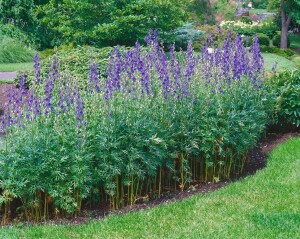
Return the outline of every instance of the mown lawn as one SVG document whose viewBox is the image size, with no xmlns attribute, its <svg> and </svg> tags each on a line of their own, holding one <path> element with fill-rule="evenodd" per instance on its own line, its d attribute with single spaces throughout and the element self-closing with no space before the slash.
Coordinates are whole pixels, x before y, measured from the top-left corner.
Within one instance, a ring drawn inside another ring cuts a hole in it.
<svg viewBox="0 0 300 239">
<path fill-rule="evenodd" d="M 14 72 L 23 71 L 32 70 L 33 68 L 33 62 L 29 62 L 27 63 L 1 63 L 0 66 L 0 72 Z"/>
<path fill-rule="evenodd" d="M 267 71 L 271 71 L 276 61 L 278 63 L 277 68 L 277 70 L 286 70 L 284 69 L 291 70 L 295 70 L 296 68 L 296 66 L 294 62 L 289 60 L 285 58 L 272 53 L 262 53 L 263 59 L 264 57 L 265 64 L 265 68 Z"/>
<path fill-rule="evenodd" d="M 294 138 L 279 146 L 270 154 L 267 167 L 255 175 L 234 183 L 218 191 L 204 195 L 197 195 L 183 201 L 159 206 L 155 208 L 119 216 L 110 216 L 105 219 L 78 226 L 37 226 L 18 228 L 8 228 L 0 230 L 0 238 L 4 239 L 27 238 L 33 239 L 38 238 L 57 238 L 61 239 L 78 238 L 84 239 L 97 238 L 231 238 L 262 238 L 266 239 L 283 238 L 300 238 L 300 138 Z"/>
<path fill-rule="evenodd" d="M 266 9 L 250 9 L 249 12 L 251 14 L 261 14 L 272 13 L 270 12 Z"/>
</svg>

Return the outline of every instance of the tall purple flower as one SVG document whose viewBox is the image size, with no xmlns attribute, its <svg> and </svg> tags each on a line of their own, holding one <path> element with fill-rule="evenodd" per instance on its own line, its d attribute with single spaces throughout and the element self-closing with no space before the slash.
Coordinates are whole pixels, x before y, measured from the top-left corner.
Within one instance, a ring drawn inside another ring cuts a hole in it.
<svg viewBox="0 0 300 239">
<path fill-rule="evenodd" d="M 100 91 L 100 87 L 99 72 L 97 68 L 97 66 L 98 66 L 96 62 L 92 62 L 90 66 L 89 80 L 90 92 L 93 93 L 94 93 L 94 89 L 98 94 Z"/>
<path fill-rule="evenodd" d="M 83 123 L 84 125 L 84 103 L 82 98 L 79 92 L 77 92 L 76 99 L 76 108 L 75 112 L 77 117 L 77 127 L 80 127 Z"/>
<path fill-rule="evenodd" d="M 256 34 L 253 40 L 253 44 L 251 48 L 252 60 L 252 66 L 253 70 L 257 73 L 260 73 L 263 69 L 263 67 L 264 61 L 260 51 L 260 46 L 257 35 Z"/>
<path fill-rule="evenodd" d="M 34 57 L 34 65 L 35 81 L 37 83 L 41 83 L 41 77 L 40 79 L 41 73 L 40 62 L 40 58 L 38 53 L 36 53 Z"/>
</svg>

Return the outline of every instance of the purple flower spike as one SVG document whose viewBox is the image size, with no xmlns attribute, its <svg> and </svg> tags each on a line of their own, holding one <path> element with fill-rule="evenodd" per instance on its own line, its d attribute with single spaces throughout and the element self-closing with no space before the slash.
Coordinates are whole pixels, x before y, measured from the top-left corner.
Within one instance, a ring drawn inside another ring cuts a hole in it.
<svg viewBox="0 0 300 239">
<path fill-rule="evenodd" d="M 92 62 L 90 66 L 89 80 L 89 84 L 91 93 L 95 93 L 94 92 L 95 89 L 98 94 L 100 91 L 100 87 L 99 72 L 97 68 L 97 66 L 98 66 L 96 62 Z"/>
<path fill-rule="evenodd" d="M 40 79 L 41 74 L 40 63 L 40 58 L 38 53 L 36 53 L 34 57 L 34 65 L 35 81 L 37 83 L 41 83 L 41 77 Z"/>
</svg>

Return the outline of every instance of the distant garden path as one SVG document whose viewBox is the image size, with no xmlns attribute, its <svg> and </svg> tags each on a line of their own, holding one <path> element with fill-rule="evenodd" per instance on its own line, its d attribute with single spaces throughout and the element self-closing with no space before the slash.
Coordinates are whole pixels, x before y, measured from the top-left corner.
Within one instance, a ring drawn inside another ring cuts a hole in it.
<svg viewBox="0 0 300 239">
<path fill-rule="evenodd" d="M 17 72 L 0 72 L 0 79 L 10 80 L 11 78 L 11 80 L 15 78 L 17 76 Z"/>
</svg>

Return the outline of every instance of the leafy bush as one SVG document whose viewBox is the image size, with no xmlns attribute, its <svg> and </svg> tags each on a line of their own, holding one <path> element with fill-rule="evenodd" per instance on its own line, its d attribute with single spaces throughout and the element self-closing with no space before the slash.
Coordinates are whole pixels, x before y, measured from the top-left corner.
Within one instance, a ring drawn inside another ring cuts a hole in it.
<svg viewBox="0 0 300 239">
<path fill-rule="evenodd" d="M 190 40 L 193 42 L 197 42 L 202 37 L 204 37 L 204 33 L 202 31 L 198 30 L 196 30 L 193 24 L 189 23 L 182 26 L 183 27 L 176 28 L 173 32 L 175 40 L 175 45 L 177 49 L 179 49 L 186 50 L 189 42 Z M 198 49 L 196 50 L 199 50 L 199 46 Z"/>
<path fill-rule="evenodd" d="M 266 9 L 268 5 L 268 1 L 256 0 L 252 0 L 252 4 L 254 8 L 261 9 Z"/>
<path fill-rule="evenodd" d="M 228 0 L 217 0 L 219 1 L 214 1 L 213 5 L 212 3 L 213 12 L 216 14 L 220 14 L 222 18 L 222 19 L 229 20 L 234 20 L 235 6 L 235 4 L 232 4 L 232 2 Z"/>
<path fill-rule="evenodd" d="M 222 46 L 224 42 L 227 38 L 228 36 L 228 32 L 220 27 L 218 26 L 205 25 L 203 26 L 199 26 L 198 29 L 203 32 L 204 32 L 204 36 L 199 39 L 199 45 L 202 46 L 207 45 L 207 44 L 212 47 L 218 47 Z M 236 35 L 236 33 L 235 32 L 231 32 L 231 40 L 233 40 Z"/>
<path fill-rule="evenodd" d="M 34 50 L 29 47 L 28 47 L 23 43 L 6 36 L 0 36 L 0 63 L 11 63 L 28 62 L 33 60 Z"/>
<path fill-rule="evenodd" d="M 187 18 L 186 8 L 190 5 L 190 1 L 186 0 L 168 0 L 162 1 L 150 0 L 146 1 L 140 0 L 115 1 L 115 0 L 98 1 L 90 0 L 82 1 L 78 0 L 70 1 L 62 1 L 50 0 L 49 2 L 41 6 L 36 9 L 37 15 L 41 25 L 47 29 L 52 29 L 59 33 L 55 37 L 54 41 L 63 44 L 75 43 L 73 45 L 81 45 L 86 44 L 99 47 L 119 45 L 134 45 L 137 39 L 142 40 L 147 33 L 149 29 L 158 29 L 163 32 L 168 32 L 181 25 Z M 101 14 L 98 13 L 101 8 Z"/>
<path fill-rule="evenodd" d="M 283 50 L 279 48 L 266 46 L 261 46 L 261 52 L 272 53 L 273 53 L 286 58 L 288 59 L 292 56 L 296 54 L 293 50 L 289 49 L 285 49 Z"/>
<path fill-rule="evenodd" d="M 253 20 L 250 18 L 246 16 L 242 16 L 240 20 L 242 22 L 248 24 L 253 24 Z"/>
<path fill-rule="evenodd" d="M 262 47 L 262 45 L 265 46 L 269 46 L 270 44 L 270 40 L 268 36 L 262 33 L 258 33 L 257 35 L 259 42 Z"/>
<path fill-rule="evenodd" d="M 1 24 L 0 22 L 0 36 L 2 37 L 6 36 L 11 38 L 15 40 L 16 41 L 21 42 L 21 43 L 31 47 L 34 48 L 35 46 L 34 40 L 31 39 L 25 32 L 21 30 L 13 24 L 9 23 L 10 24 Z"/>
<path fill-rule="evenodd" d="M 56 55 L 53 59 L 53 63 L 46 77 L 41 77 L 38 57 L 35 58 L 35 78 L 29 92 L 25 87 L 26 79 L 23 75 L 20 79 L 19 88 L 10 93 L 10 100 L 2 120 L 3 139 L 5 147 L 0 150 L 0 165 L 1 195 L 0 200 L 3 204 L 5 223 L 10 210 L 14 210 L 11 206 L 17 199 L 23 204 L 19 208 L 27 218 L 38 221 L 53 216 L 79 213 L 86 203 L 91 206 L 104 202 L 109 203 L 111 208 L 116 208 L 133 203 L 142 198 L 159 197 L 165 187 L 183 190 L 193 180 L 204 182 L 221 180 L 243 170 L 247 152 L 256 142 L 264 130 L 271 110 L 272 98 L 266 89 L 263 79 L 263 60 L 260 54 L 258 39 L 254 40 L 250 53 L 243 47 L 241 39 L 237 36 L 233 42 L 230 33 L 222 46 L 212 54 L 204 50 L 200 55 L 195 56 L 191 43 L 188 47 L 186 54 L 176 56 L 173 45 L 170 51 L 170 61 L 158 43 L 156 35 L 151 34 L 145 38 L 148 46 L 145 50 L 137 43 L 134 48 L 123 52 L 115 47 L 111 53 L 106 77 L 100 77 L 95 63 L 91 63 L 89 78 L 84 87 L 80 87 L 77 81 L 59 72 L 59 63 Z"/>
<path fill-rule="evenodd" d="M 278 34 L 274 36 L 273 41 L 273 45 L 278 48 L 280 48 L 281 38 L 281 34 Z M 291 44 L 291 41 L 288 35 L 287 45 L 288 47 L 289 48 Z"/>
<path fill-rule="evenodd" d="M 266 20 L 259 24 L 253 25 L 255 24 L 247 24 L 242 22 L 228 21 L 222 21 L 220 25 L 225 29 L 230 29 L 241 35 L 250 36 L 252 36 L 256 34 L 261 33 L 267 35 L 271 40 L 277 33 L 278 29 L 276 25 L 274 23 L 272 19 L 266 19 Z"/>
<path fill-rule="evenodd" d="M 97 48 L 89 46 L 78 46 L 74 48 L 72 44 L 70 45 L 64 45 L 59 47 L 55 49 L 48 49 L 40 53 L 43 59 L 40 64 L 41 70 L 41 77 L 46 78 L 49 70 L 49 67 L 52 63 L 53 56 L 56 54 L 60 59 L 59 69 L 62 74 L 67 74 L 70 78 L 70 80 L 75 80 L 82 87 L 86 87 L 87 79 L 89 72 L 90 63 L 93 61 L 97 62 L 99 71 L 102 76 L 106 76 L 106 71 L 109 61 L 110 54 L 113 49 L 112 47 Z M 27 84 L 31 85 L 35 77 L 34 71 L 27 73 Z M 121 48 L 122 52 L 126 48 Z M 17 77 L 16 82 L 17 83 L 19 79 Z"/>
<path fill-rule="evenodd" d="M 300 127 L 300 70 L 292 72 L 288 71 L 279 73 L 275 75 L 272 79 L 272 83 L 274 88 L 277 93 L 276 108 L 276 113 L 278 120 L 277 122 L 286 126 L 286 124 L 291 124 L 297 127 Z"/>
</svg>

